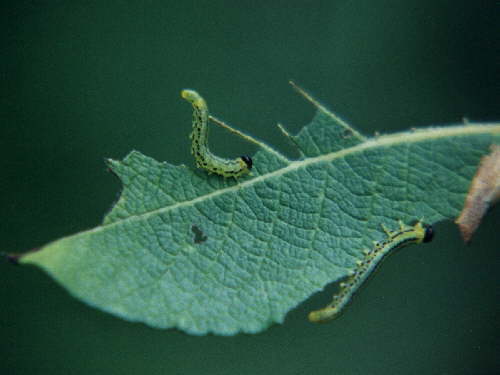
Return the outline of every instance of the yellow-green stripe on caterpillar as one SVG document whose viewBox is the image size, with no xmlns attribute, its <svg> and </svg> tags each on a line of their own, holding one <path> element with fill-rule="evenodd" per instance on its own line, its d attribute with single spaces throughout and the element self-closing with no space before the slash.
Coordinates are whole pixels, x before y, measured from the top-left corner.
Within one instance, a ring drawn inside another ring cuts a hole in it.
<svg viewBox="0 0 500 375">
<path fill-rule="evenodd" d="M 333 301 L 323 309 L 312 311 L 308 317 L 311 322 L 325 322 L 335 318 L 339 314 L 359 288 L 376 268 L 382 259 L 393 250 L 411 244 L 418 244 L 424 242 L 429 242 L 432 240 L 434 233 L 432 226 L 423 224 L 420 222 L 411 227 L 407 226 L 400 222 L 400 231 L 391 231 L 382 225 L 383 229 L 387 235 L 386 239 L 380 242 L 375 242 L 375 247 L 371 250 L 365 250 L 363 260 L 358 260 L 356 268 L 346 281 L 340 283 L 340 291 L 333 297 Z"/>
<path fill-rule="evenodd" d="M 248 156 L 242 156 L 235 159 L 226 159 L 215 155 L 209 150 L 208 141 L 208 123 L 209 113 L 207 105 L 205 101 L 196 91 L 186 89 L 181 92 L 182 97 L 192 104 L 193 108 L 192 132 L 189 137 L 192 140 L 191 151 L 195 158 L 197 167 L 205 169 L 210 173 L 214 173 L 226 177 L 232 177 L 237 178 L 245 174 L 249 173 L 252 167 L 252 159 Z"/>
</svg>

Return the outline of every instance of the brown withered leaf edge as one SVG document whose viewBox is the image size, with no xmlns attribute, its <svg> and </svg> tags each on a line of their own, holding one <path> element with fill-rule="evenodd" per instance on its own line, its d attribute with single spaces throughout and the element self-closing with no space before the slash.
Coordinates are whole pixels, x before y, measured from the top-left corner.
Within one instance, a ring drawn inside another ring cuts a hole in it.
<svg viewBox="0 0 500 375">
<path fill-rule="evenodd" d="M 464 207 L 460 215 L 455 221 L 459 228 L 465 242 L 469 242 L 480 223 L 482 218 L 490 206 L 494 205 L 500 198 L 500 145 L 492 145 L 490 154 L 482 158 L 478 169 L 475 175 L 465 201 Z"/>
</svg>

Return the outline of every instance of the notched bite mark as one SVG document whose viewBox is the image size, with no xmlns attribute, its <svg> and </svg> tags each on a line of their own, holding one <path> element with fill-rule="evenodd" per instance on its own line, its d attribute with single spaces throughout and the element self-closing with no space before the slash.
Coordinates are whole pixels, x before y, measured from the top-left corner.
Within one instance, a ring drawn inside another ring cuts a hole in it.
<svg viewBox="0 0 500 375">
<path fill-rule="evenodd" d="M 199 244 L 205 242 L 207 239 L 207 237 L 199 227 L 195 225 L 192 225 L 191 229 L 194 234 L 194 238 L 193 240 L 195 244 Z"/>
</svg>

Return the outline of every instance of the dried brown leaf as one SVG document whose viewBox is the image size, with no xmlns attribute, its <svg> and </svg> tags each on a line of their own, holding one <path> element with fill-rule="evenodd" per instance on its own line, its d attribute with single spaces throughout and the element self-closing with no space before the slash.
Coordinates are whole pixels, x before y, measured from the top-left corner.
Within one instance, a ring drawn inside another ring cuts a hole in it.
<svg viewBox="0 0 500 375">
<path fill-rule="evenodd" d="M 495 204 L 500 198 L 500 146 L 496 145 L 492 145 L 490 154 L 482 158 L 480 165 L 472 182 L 462 212 L 455 222 L 459 227 L 465 242 L 469 242 L 473 234 L 476 230 L 489 207 Z"/>
</svg>

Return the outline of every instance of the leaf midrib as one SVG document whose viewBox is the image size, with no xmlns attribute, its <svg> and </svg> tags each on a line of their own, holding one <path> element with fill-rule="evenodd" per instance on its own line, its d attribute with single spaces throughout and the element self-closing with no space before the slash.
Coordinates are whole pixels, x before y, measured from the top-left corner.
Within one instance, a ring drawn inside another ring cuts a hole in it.
<svg viewBox="0 0 500 375">
<path fill-rule="evenodd" d="M 178 203 L 136 215 L 132 215 L 124 219 L 107 224 L 104 224 L 90 230 L 78 233 L 74 236 L 96 232 L 130 221 L 139 221 L 154 215 L 177 209 L 186 206 L 192 206 L 197 203 L 228 193 L 240 190 L 271 178 L 282 175 L 313 164 L 323 162 L 328 162 L 353 154 L 365 151 L 365 150 L 402 144 L 416 143 L 427 140 L 458 136 L 465 136 L 477 134 L 500 134 L 500 125 L 496 124 L 470 124 L 466 126 L 459 126 L 437 127 L 416 130 L 409 132 L 402 132 L 368 139 L 364 142 L 352 147 L 331 153 L 295 161 L 291 161 L 289 165 L 269 173 L 259 176 L 247 181 L 203 195 L 187 201 L 183 201 Z"/>
</svg>

